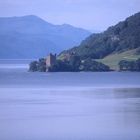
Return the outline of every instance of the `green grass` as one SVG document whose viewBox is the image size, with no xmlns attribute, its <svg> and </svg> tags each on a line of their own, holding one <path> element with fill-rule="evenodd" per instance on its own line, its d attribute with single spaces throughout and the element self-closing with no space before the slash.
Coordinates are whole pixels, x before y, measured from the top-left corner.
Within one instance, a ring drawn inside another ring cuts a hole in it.
<svg viewBox="0 0 140 140">
<path fill-rule="evenodd" d="M 114 70 L 118 70 L 119 68 L 118 64 L 121 60 L 125 60 L 132 61 L 136 60 L 140 58 L 140 54 L 138 55 L 136 55 L 136 49 L 132 50 L 130 50 L 122 53 L 118 53 L 112 54 L 108 56 L 103 59 L 98 59 L 95 61 L 101 62 L 107 65 L 112 69 Z"/>
</svg>

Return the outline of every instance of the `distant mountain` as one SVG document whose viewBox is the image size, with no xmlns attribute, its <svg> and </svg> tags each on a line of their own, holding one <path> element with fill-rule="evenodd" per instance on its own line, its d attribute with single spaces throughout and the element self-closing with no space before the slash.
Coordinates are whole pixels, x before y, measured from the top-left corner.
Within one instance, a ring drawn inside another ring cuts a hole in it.
<svg viewBox="0 0 140 140">
<path fill-rule="evenodd" d="M 77 28 L 67 24 L 59 25 L 54 25 L 45 21 L 42 19 L 36 16 L 32 15 L 28 16 L 18 17 L 8 17 L 0 18 L 0 58 L 37 58 L 45 56 L 49 53 L 51 52 L 53 53 L 57 53 L 72 46 L 77 45 L 86 37 L 90 35 L 90 32 L 86 30 L 79 28 Z"/>
<path fill-rule="evenodd" d="M 138 13 L 128 18 L 124 21 L 119 23 L 116 25 L 108 28 L 105 32 L 96 34 L 93 34 L 87 38 L 78 46 L 73 48 L 66 51 L 63 51 L 60 55 L 61 59 L 62 57 L 68 54 L 74 54 L 80 56 L 82 60 L 83 59 L 89 58 L 96 59 L 105 59 L 105 61 L 101 61 L 101 62 L 105 62 L 105 64 L 111 65 L 107 62 L 110 62 L 114 60 L 115 59 L 120 59 L 116 57 L 116 56 L 121 56 L 121 59 L 127 59 L 125 58 L 125 54 L 129 55 L 128 54 L 135 55 L 135 57 L 130 56 L 132 59 L 139 58 L 140 56 L 140 13 Z M 119 62 L 115 60 L 115 65 Z M 114 59 L 109 60 L 109 58 L 114 58 Z M 120 55 L 116 55 L 117 54 L 121 54 L 122 53 L 124 54 Z M 112 56 L 115 54 L 115 56 L 115 57 Z M 128 52 L 126 53 L 123 52 Z M 108 56 L 112 55 L 109 57 Z M 107 59 L 104 58 L 106 58 L 107 56 Z"/>
</svg>

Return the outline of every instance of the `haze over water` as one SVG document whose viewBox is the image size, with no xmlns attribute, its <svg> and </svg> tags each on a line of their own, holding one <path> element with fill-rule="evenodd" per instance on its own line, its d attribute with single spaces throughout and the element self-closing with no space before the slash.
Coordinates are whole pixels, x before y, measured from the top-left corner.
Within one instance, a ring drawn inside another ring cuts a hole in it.
<svg viewBox="0 0 140 140">
<path fill-rule="evenodd" d="M 14 63 L 8 68 L 9 64 L 4 62 L 0 64 L 0 140 L 139 140 L 140 138 L 140 74 L 133 72 L 119 72 L 97 73 L 92 72 L 70 73 L 31 73 L 27 72 L 26 65 L 27 61 L 22 61 L 22 66 L 20 61 Z"/>
</svg>

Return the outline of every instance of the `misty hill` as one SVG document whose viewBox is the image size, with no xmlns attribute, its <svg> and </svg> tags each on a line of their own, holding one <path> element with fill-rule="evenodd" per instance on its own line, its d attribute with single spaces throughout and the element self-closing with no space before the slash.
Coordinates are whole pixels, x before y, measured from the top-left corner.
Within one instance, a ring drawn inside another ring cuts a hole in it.
<svg viewBox="0 0 140 140">
<path fill-rule="evenodd" d="M 90 35 L 90 32 L 86 30 L 79 28 L 77 28 L 67 24 L 59 25 L 54 25 L 45 21 L 42 19 L 36 16 L 30 15 L 31 16 L 15 17 L 0 18 L 0 58 L 36 58 L 45 56 L 49 53 L 51 52 L 53 53 L 57 53 L 72 46 L 77 45 L 86 37 Z"/>
<path fill-rule="evenodd" d="M 115 64 L 114 63 L 113 65 L 117 65 L 118 61 L 129 58 L 130 56 L 132 59 L 139 58 L 140 56 L 140 13 L 138 13 L 128 18 L 124 21 L 120 22 L 116 25 L 108 28 L 105 32 L 97 34 L 93 34 L 87 38 L 78 46 L 68 50 L 61 53 L 60 56 L 62 58 L 67 54 L 74 54 L 79 56 L 83 59 L 89 58 L 96 59 L 105 64 L 112 65 L 112 64 L 111 64 L 114 60 Z M 125 56 L 127 53 L 127 58 Z"/>
</svg>

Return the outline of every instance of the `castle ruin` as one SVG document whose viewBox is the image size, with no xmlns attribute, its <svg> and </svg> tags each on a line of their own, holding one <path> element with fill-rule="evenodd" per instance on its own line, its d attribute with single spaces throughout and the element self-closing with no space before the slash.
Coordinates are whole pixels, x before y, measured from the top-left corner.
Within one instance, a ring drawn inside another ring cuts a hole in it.
<svg viewBox="0 0 140 140">
<path fill-rule="evenodd" d="M 46 65 L 48 68 L 52 66 L 56 63 L 56 54 L 54 55 L 51 53 L 47 56 L 46 61 Z"/>
</svg>

